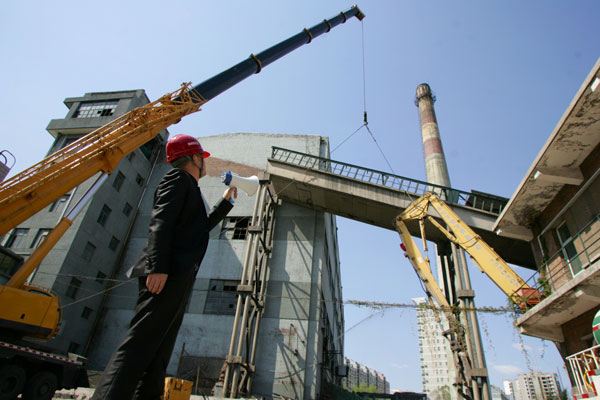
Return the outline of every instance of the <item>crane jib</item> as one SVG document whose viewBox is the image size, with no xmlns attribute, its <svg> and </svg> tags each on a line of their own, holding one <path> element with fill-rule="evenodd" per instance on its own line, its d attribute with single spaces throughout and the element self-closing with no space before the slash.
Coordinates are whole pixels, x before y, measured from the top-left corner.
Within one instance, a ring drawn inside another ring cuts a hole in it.
<svg viewBox="0 0 600 400">
<path fill-rule="evenodd" d="M 245 60 L 201 83 L 192 88 L 191 92 L 196 96 L 207 101 L 212 99 L 253 74 L 260 72 L 261 69 L 303 45 L 310 43 L 313 39 L 324 33 L 328 32 L 334 27 L 345 22 L 349 18 L 355 17 L 360 20 L 364 19 L 364 14 L 357 6 L 353 6 L 352 8 L 318 24 L 309 29 L 305 29 L 297 34 L 255 55 L 253 54 Z"/>
</svg>

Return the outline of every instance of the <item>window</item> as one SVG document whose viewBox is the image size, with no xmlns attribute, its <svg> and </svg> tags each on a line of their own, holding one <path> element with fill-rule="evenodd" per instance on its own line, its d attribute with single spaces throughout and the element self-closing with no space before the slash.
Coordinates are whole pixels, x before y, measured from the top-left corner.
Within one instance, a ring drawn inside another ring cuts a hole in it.
<svg viewBox="0 0 600 400">
<path fill-rule="evenodd" d="M 120 242 L 117 238 L 113 236 L 111 239 L 111 240 L 108 247 L 109 247 L 110 250 L 115 251 L 117 248 Z"/>
<path fill-rule="evenodd" d="M 105 277 L 106 279 L 106 274 L 101 271 L 98 271 L 96 279 L 96 282 L 100 283 L 104 283 Z"/>
<path fill-rule="evenodd" d="M 82 254 L 82 258 L 87 261 L 91 261 L 93 257 L 94 251 L 95 253 L 96 246 L 91 243 L 92 242 L 87 242 Z"/>
<path fill-rule="evenodd" d="M 115 188 L 119 192 L 125 179 L 125 176 L 119 171 L 115 177 L 114 181 L 113 182 L 113 188 Z"/>
<path fill-rule="evenodd" d="M 246 238 L 251 217 L 227 217 L 223 219 L 222 227 L 219 238 L 222 239 L 245 240 Z"/>
<path fill-rule="evenodd" d="M 100 213 L 97 221 L 101 226 L 105 226 L 106 223 L 112 211 L 109 207 L 105 204 L 102 209 Z"/>
<path fill-rule="evenodd" d="M 78 350 L 80 346 L 78 343 L 72 342 L 71 342 L 69 346 L 68 352 L 71 353 L 76 353 Z"/>
<path fill-rule="evenodd" d="M 132 210 L 132 206 L 128 203 L 125 203 L 125 204 L 122 211 L 124 215 L 128 216 L 130 215 Z"/>
<path fill-rule="evenodd" d="M 78 291 L 81 286 L 82 282 L 76 278 L 72 278 L 70 283 L 66 291 L 65 295 L 68 297 L 75 299 Z"/>
<path fill-rule="evenodd" d="M 143 177 L 139 174 L 137 174 L 136 179 L 136 183 L 141 187 L 143 185 L 144 181 Z"/>
<path fill-rule="evenodd" d="M 582 263 L 576 250 L 574 242 L 569 229 L 566 223 L 562 223 L 556 230 L 562 249 L 563 256 L 565 260 L 569 265 L 572 273 L 574 275 L 578 273 L 582 270 Z"/>
<path fill-rule="evenodd" d="M 80 104 L 78 109 L 73 116 L 73 118 L 89 118 L 105 116 L 109 116 L 113 115 L 119 101 L 115 100 L 114 101 L 92 102 L 85 102 Z"/>
<path fill-rule="evenodd" d="M 23 239 L 27 234 L 29 230 L 28 228 L 15 228 L 8 237 L 4 245 L 5 247 L 10 248 L 18 248 L 20 245 Z"/>
<path fill-rule="evenodd" d="M 81 317 L 85 319 L 89 319 L 93 311 L 92 309 L 88 307 L 84 307 L 84 308 L 82 312 Z"/>
<path fill-rule="evenodd" d="M 205 306 L 204 313 L 207 314 L 234 315 L 237 301 L 237 281 L 215 280 L 211 280 Z"/>
<path fill-rule="evenodd" d="M 68 194 L 64 195 L 55 201 L 50 205 L 49 212 L 57 212 L 62 211 L 62 208 L 66 203 L 70 195 Z"/>
<path fill-rule="evenodd" d="M 38 248 L 52 230 L 48 228 L 41 228 L 43 229 L 39 229 L 34 239 L 31 244 L 30 248 Z"/>
</svg>

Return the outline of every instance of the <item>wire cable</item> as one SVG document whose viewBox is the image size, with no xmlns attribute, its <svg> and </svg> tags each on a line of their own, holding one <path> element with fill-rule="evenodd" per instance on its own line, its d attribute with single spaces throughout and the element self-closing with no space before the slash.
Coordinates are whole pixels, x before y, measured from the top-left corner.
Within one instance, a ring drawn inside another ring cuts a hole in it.
<svg viewBox="0 0 600 400">
<path fill-rule="evenodd" d="M 340 147 L 353 136 L 361 129 L 366 126 L 363 122 L 363 124 L 351 134 L 339 144 L 329 153 L 331 154 L 334 152 Z"/>
</svg>

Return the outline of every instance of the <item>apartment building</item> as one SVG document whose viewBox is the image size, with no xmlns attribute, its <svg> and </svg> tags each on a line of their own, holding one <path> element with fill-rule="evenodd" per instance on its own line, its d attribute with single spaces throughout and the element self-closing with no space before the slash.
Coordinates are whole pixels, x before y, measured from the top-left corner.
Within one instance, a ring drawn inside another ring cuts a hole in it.
<svg viewBox="0 0 600 400">
<path fill-rule="evenodd" d="M 384 374 L 374 369 L 350 359 L 345 358 L 345 364 L 347 367 L 347 377 L 343 379 L 345 386 L 350 389 L 354 387 L 360 387 L 362 383 L 368 387 L 373 385 L 378 393 L 383 393 L 387 394 L 390 393 L 390 386 Z"/>
<path fill-rule="evenodd" d="M 510 394 L 513 400 L 555 400 L 559 399 L 561 388 L 555 373 L 543 373 L 539 371 L 535 371 L 525 374 L 520 374 L 516 380 L 512 381 L 504 381 L 505 388 L 510 386 Z"/>
<path fill-rule="evenodd" d="M 438 322 L 434 313 L 430 308 L 418 306 L 428 304 L 427 298 L 413 298 L 412 300 L 417 306 L 416 310 L 421 368 L 423 392 L 427 394 L 429 398 L 434 399 L 439 397 L 443 398 L 444 394 L 448 393 L 452 399 L 456 399 L 457 394 L 453 387 L 455 376 L 455 370 L 449 341 L 443 336 L 442 332 L 448 328 L 448 323 L 444 316 L 440 313 L 440 322 Z"/>
<path fill-rule="evenodd" d="M 589 371 L 598 371 L 599 361 L 598 349 L 592 335 L 592 320 L 600 308 L 600 213 L 600 79 L 600 58 L 583 83 L 496 222 L 495 229 L 498 234 L 530 241 L 538 271 L 526 282 L 542 295 L 538 304 L 530 304 L 517 320 L 516 324 L 521 333 L 553 341 L 567 364 L 574 396 L 593 397 L 598 395 Z"/>
</svg>

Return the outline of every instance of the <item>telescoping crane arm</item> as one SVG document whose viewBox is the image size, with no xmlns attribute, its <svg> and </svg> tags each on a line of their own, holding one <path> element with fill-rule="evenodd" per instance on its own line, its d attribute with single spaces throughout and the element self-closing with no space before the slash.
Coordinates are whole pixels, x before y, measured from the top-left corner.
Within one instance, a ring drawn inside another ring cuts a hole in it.
<svg viewBox="0 0 600 400">
<path fill-rule="evenodd" d="M 122 158 L 152 139 L 162 131 L 185 116 L 198 111 L 203 104 L 250 76 L 261 71 L 266 66 L 351 18 L 364 19 L 364 14 L 356 5 L 352 8 L 299 33 L 235 65 L 229 69 L 193 87 L 187 84 L 151 103 L 133 110 L 85 136 L 10 179 L 0 183 L 0 235 L 4 234 L 91 177 L 101 172 L 101 176 L 92 187 L 98 188 L 101 184 L 103 175 L 111 173 Z M 60 315 L 57 298 L 50 293 L 41 294 L 42 288 L 31 288 L 25 284 L 27 279 L 72 223 L 74 212 L 83 206 L 80 202 L 57 226 L 4 286 L 0 284 L 0 328 L 5 327 L 41 337 L 51 337 L 57 332 Z M 84 197 L 91 198 L 91 192 Z"/>
<path fill-rule="evenodd" d="M 440 305 L 446 305 L 445 297 L 433 279 L 428 258 L 423 257 L 408 231 L 405 222 L 419 220 L 425 249 L 427 248 L 424 225 L 426 219 L 440 230 L 448 239 L 466 251 L 471 257 L 480 270 L 484 273 L 516 304 L 521 306 L 538 304 L 541 299 L 540 292 L 528 286 L 522 279 L 508 264 L 463 221 L 457 216 L 451 208 L 432 193 L 427 193 L 409 205 L 404 212 L 396 218 L 397 229 L 401 236 L 408 257 L 430 293 Z M 452 232 L 450 232 L 429 215 L 429 206 L 434 208 Z"/>
<path fill-rule="evenodd" d="M 362 21 L 364 15 L 356 5 L 352 8 L 299 33 L 245 60 L 192 88 L 188 85 L 164 96 L 156 101 L 136 109 L 109 123 L 17 175 L 0 184 L 0 235 L 4 234 L 98 172 L 103 171 L 109 173 L 114 169 L 122 157 L 128 154 L 153 138 L 161 131 L 178 121 L 183 117 L 200 110 L 200 106 L 275 61 L 349 19 L 355 17 Z"/>
</svg>

